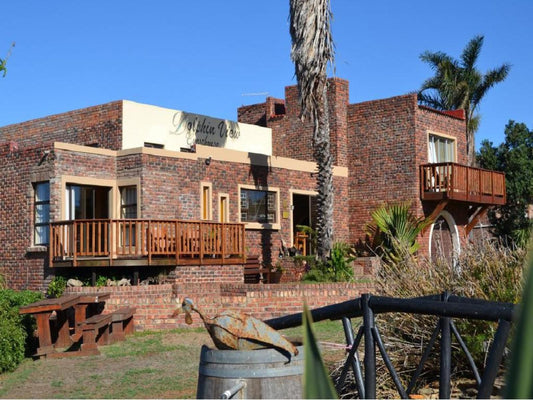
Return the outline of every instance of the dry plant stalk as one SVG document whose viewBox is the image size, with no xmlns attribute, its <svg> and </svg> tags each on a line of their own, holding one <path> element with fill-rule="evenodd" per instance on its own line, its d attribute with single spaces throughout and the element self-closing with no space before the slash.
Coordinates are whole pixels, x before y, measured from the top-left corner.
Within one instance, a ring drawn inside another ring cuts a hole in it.
<svg viewBox="0 0 533 400">
<path fill-rule="evenodd" d="M 407 298 L 439 294 L 447 291 L 456 295 L 487 300 L 518 303 L 522 292 L 526 251 L 522 249 L 511 249 L 487 240 L 468 246 L 453 265 L 443 260 L 433 261 L 423 258 L 407 256 L 401 261 L 395 264 L 383 262 L 377 281 L 377 287 L 381 295 L 390 297 Z M 398 313 L 389 313 L 376 316 L 376 322 L 385 343 L 389 356 L 403 383 L 406 387 L 438 322 L 438 317 Z M 479 321 L 455 320 L 456 325 L 462 336 L 467 342 L 479 369 L 482 369 L 488 348 L 496 327 L 494 323 Z M 427 361 L 418 387 L 438 379 L 439 371 L 439 344 L 437 340 L 432 354 Z M 380 397 L 399 396 L 378 354 L 377 360 L 379 369 L 377 387 Z M 454 378 L 472 375 L 458 344 L 453 340 L 453 349 L 452 374 Z M 351 388 L 354 396 L 354 384 L 346 383 L 346 389 Z M 482 341 L 476 349 L 476 341 Z"/>
</svg>

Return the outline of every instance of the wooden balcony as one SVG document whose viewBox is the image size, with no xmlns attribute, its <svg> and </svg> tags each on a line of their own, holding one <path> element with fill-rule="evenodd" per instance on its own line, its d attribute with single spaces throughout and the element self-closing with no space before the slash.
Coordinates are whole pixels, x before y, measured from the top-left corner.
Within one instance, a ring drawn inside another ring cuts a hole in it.
<svg viewBox="0 0 533 400">
<path fill-rule="evenodd" d="M 143 219 L 92 219 L 90 220 L 75 220 L 54 222 L 50 223 L 50 246 L 49 250 L 50 266 L 55 267 L 169 265 L 244 264 L 244 247 L 245 235 L 244 224 L 236 223 L 215 223 L 204 221 L 163 220 Z"/>
<path fill-rule="evenodd" d="M 483 205 L 502 205 L 506 203 L 505 177 L 504 173 L 466 166 L 454 163 L 435 163 L 435 164 L 420 165 L 420 192 L 421 200 L 452 200 Z"/>
</svg>

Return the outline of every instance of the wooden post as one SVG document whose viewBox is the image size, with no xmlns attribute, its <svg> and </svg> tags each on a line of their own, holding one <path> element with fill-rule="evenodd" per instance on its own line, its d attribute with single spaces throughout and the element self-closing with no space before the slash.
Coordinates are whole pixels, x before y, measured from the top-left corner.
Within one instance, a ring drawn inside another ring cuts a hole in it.
<svg viewBox="0 0 533 400">
<path fill-rule="evenodd" d="M 73 226 L 73 266 L 76 267 L 77 265 L 77 239 L 78 241 L 77 234 L 77 224 L 75 220 L 74 219 Z"/>
</svg>

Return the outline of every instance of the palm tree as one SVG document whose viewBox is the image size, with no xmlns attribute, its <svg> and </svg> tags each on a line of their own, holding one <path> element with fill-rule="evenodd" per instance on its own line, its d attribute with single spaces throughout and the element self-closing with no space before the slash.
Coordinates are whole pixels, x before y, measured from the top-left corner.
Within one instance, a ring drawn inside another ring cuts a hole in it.
<svg viewBox="0 0 533 400">
<path fill-rule="evenodd" d="M 8 59 L 11 54 L 12 49 L 15 45 L 15 42 L 13 42 L 9 50 L 5 59 L 1 59 L 0 57 L 0 73 L 2 73 L 2 76 L 5 77 L 7 70 L 6 66 L 7 62 Z"/>
<path fill-rule="evenodd" d="M 382 256 L 386 262 L 392 263 L 396 263 L 414 255 L 419 248 L 418 237 L 433 221 L 422 217 L 416 217 L 411 210 L 411 203 L 406 202 L 402 203 L 383 204 L 371 213 L 372 221 L 364 228 L 373 242 L 372 246 L 378 255 Z"/>
<path fill-rule="evenodd" d="M 333 186 L 332 159 L 330 151 L 330 136 L 327 97 L 327 65 L 333 63 L 334 55 L 334 47 L 330 30 L 331 13 L 329 0 L 290 0 L 290 30 L 292 42 L 291 57 L 295 65 L 295 75 L 297 79 L 302 118 L 307 117 L 312 119 L 314 125 L 313 140 L 313 152 L 317 165 L 317 187 L 318 191 L 317 202 L 317 257 L 325 262 L 331 251 L 333 231 L 332 225 L 333 203 Z"/>
<path fill-rule="evenodd" d="M 477 112 L 481 101 L 489 89 L 496 84 L 506 79 L 511 67 L 508 63 L 488 71 L 484 74 L 477 70 L 476 65 L 484 40 L 484 36 L 476 36 L 468 42 L 461 55 L 460 60 L 456 60 L 443 52 L 425 52 L 420 55 L 420 59 L 430 65 L 436 74 L 424 82 L 417 97 L 421 103 L 440 110 L 449 110 L 464 109 L 467 122 L 467 156 L 469 164 L 473 166 L 475 159 L 475 133 L 479 127 L 480 116 Z"/>
</svg>

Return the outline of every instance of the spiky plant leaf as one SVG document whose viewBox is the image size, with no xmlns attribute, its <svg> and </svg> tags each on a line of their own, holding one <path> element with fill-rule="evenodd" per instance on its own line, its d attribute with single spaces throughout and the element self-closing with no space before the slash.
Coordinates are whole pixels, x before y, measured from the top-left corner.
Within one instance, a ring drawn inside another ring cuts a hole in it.
<svg viewBox="0 0 533 400">
<path fill-rule="evenodd" d="M 313 332 L 312 323 L 313 323 L 311 314 L 306 304 L 304 304 L 303 320 L 304 336 L 304 398 L 309 399 L 332 399 L 337 398 L 337 394 L 325 367 Z"/>
<path fill-rule="evenodd" d="M 522 300 L 522 305 L 519 316 L 517 327 L 512 346 L 511 361 L 507 381 L 506 393 L 505 398 L 533 398 L 533 316 L 533 251 L 530 250 L 529 257 L 529 269 L 527 281 L 524 290 Z"/>
</svg>

